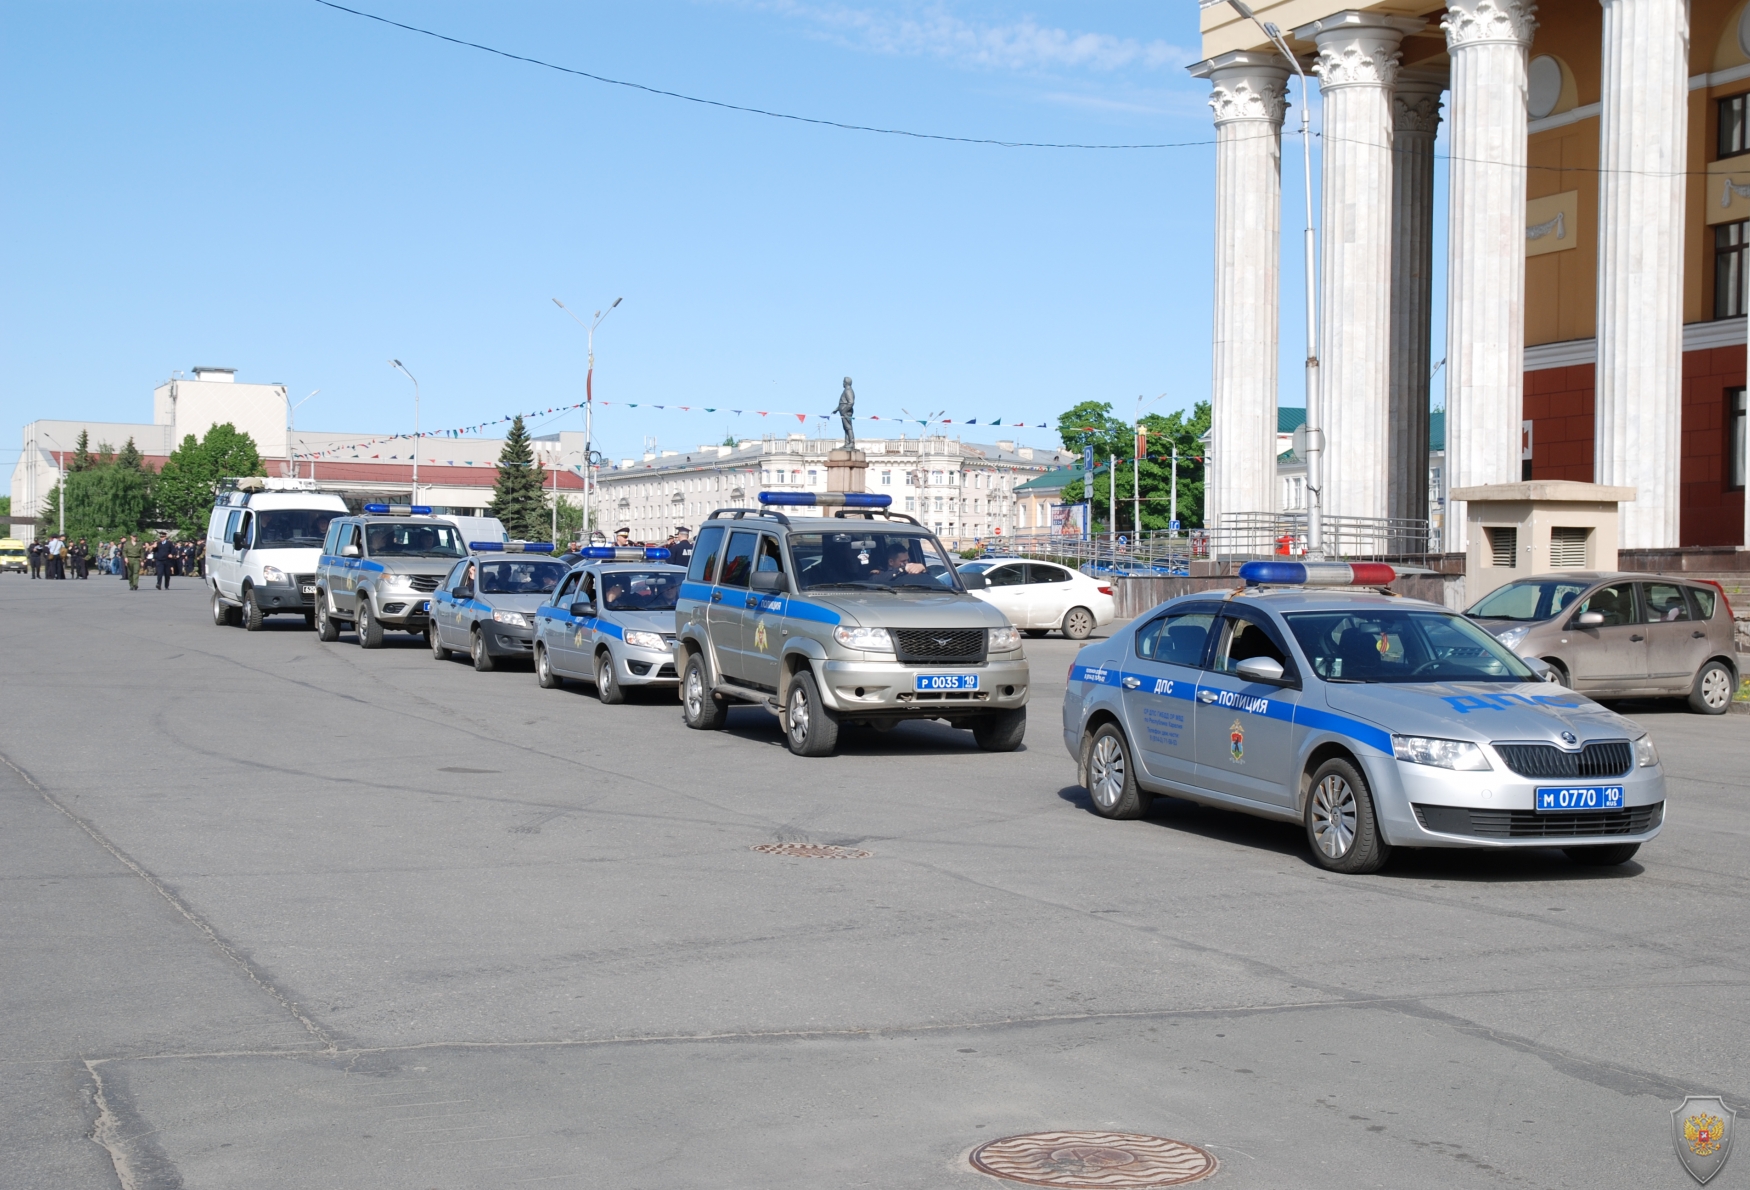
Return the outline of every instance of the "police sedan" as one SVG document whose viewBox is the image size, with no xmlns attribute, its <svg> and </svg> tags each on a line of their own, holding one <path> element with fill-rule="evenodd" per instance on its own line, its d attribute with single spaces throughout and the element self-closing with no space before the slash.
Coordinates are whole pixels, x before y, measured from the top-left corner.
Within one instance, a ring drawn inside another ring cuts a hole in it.
<svg viewBox="0 0 1750 1190">
<path fill-rule="evenodd" d="M 1151 795 L 1166 795 L 1303 824 L 1314 859 L 1329 871 L 1360 873 L 1378 870 L 1395 847 L 1489 848 L 1560 847 L 1577 863 L 1623 864 L 1662 828 L 1664 776 L 1651 738 L 1635 723 L 1549 681 L 1544 663 L 1520 659 L 1478 626 L 1440 606 L 1363 588 L 1392 582 L 1392 568 L 1378 564 L 1258 562 L 1240 568 L 1244 586 L 1225 597 L 1196 593 L 1163 604 L 1114 636 L 1081 649 L 1071 669 L 1063 711 L 1064 738 L 1097 814 L 1110 818 L 1137 818 Z"/>
<path fill-rule="evenodd" d="M 447 660 L 452 651 L 465 651 L 478 671 L 492 670 L 500 660 L 529 658 L 533 647 L 535 612 L 559 585 L 567 570 L 564 564 L 542 555 L 551 552 L 551 544 L 516 542 L 470 542 L 475 555 L 455 565 L 432 595 L 428 641 L 435 659 Z"/>
<path fill-rule="evenodd" d="M 568 677 L 592 681 L 602 703 L 624 703 L 628 686 L 676 687 L 678 680 L 671 651 L 675 641 L 675 607 L 685 569 L 665 563 L 670 551 L 661 547 L 603 547 L 584 548 L 581 561 L 568 572 L 551 597 L 535 611 L 534 663 L 538 682 L 543 688 L 558 688 Z"/>
</svg>

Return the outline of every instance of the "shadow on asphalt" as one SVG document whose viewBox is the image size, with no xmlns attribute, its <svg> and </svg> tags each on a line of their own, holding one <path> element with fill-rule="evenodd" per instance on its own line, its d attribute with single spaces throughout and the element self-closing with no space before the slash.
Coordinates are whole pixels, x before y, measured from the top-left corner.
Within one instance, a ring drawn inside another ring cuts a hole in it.
<svg viewBox="0 0 1750 1190">
<path fill-rule="evenodd" d="M 970 730 L 956 729 L 938 721 L 912 721 L 899 724 L 887 733 L 859 727 L 842 727 L 836 755 L 840 757 L 962 755 L 979 751 Z M 731 708 L 726 732 L 753 742 L 784 748 L 784 740 L 775 715 L 756 707 L 739 706 Z M 1024 743 L 1020 751 L 1027 751 Z"/>
</svg>

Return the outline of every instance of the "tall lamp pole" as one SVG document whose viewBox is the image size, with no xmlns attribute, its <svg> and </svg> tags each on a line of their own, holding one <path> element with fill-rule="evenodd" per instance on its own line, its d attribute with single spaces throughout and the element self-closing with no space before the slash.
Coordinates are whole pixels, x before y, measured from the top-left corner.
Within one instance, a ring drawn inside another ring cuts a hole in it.
<svg viewBox="0 0 1750 1190">
<path fill-rule="evenodd" d="M 297 478 L 297 468 L 292 449 L 293 436 L 295 425 L 295 410 L 320 392 L 319 388 L 313 391 L 300 401 L 294 404 L 289 401 L 289 395 L 282 386 L 282 398 L 287 401 L 287 435 L 286 442 L 287 464 L 290 477 Z"/>
<path fill-rule="evenodd" d="M 617 297 L 607 309 L 595 311 L 593 322 L 586 324 L 558 298 L 552 299 L 556 305 L 586 329 L 588 337 L 586 383 L 584 463 L 583 470 L 583 541 L 588 544 L 592 481 L 593 429 L 593 334 L 605 317 L 623 301 L 623 297 Z"/>
<path fill-rule="evenodd" d="M 67 500 L 67 479 L 66 450 L 52 435 L 45 431 L 38 431 L 53 444 L 60 453 L 60 458 L 57 464 L 58 478 L 57 484 L 58 494 L 59 535 L 65 537 L 65 508 Z"/>
<path fill-rule="evenodd" d="M 420 430 L 420 392 L 419 383 L 410 371 L 397 359 L 390 359 L 390 364 L 396 369 L 407 375 L 415 386 L 415 438 L 416 444 L 413 459 L 411 504 L 419 504 L 418 458 L 422 448 Z"/>
<path fill-rule="evenodd" d="M 1308 480 L 1308 557 L 1317 561 L 1324 557 L 1322 495 L 1322 458 L 1324 453 L 1317 349 L 1316 290 L 1316 260 L 1311 177 L 1312 169 L 1310 146 L 1310 89 L 1307 78 L 1297 58 L 1289 49 L 1278 26 L 1271 22 L 1260 22 L 1245 0 L 1227 0 L 1241 17 L 1255 23 L 1292 67 L 1300 80 L 1303 98 L 1300 125 L 1304 161 L 1303 176 L 1305 211 L 1304 251 L 1306 338 L 1306 429 Z"/>
</svg>

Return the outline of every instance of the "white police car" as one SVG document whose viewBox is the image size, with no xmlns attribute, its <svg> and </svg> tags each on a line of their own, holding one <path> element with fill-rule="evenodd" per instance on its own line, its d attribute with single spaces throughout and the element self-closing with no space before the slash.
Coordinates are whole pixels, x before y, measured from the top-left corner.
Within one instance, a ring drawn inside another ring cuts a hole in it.
<svg viewBox="0 0 1750 1190">
<path fill-rule="evenodd" d="M 558 688 L 567 677 L 592 681 L 602 703 L 624 703 L 627 686 L 676 687 L 677 678 L 672 651 L 675 639 L 674 611 L 685 569 L 666 564 L 670 551 L 661 547 L 587 547 L 552 596 L 534 612 L 534 657 L 537 680 L 543 688 Z"/>
<path fill-rule="evenodd" d="M 1109 818 L 1137 818 L 1152 793 L 1303 823 L 1316 862 L 1335 872 L 1375 871 L 1396 847 L 1561 847 L 1577 863 L 1621 864 L 1661 830 L 1665 779 L 1650 737 L 1633 722 L 1544 679 L 1548 667 L 1516 657 L 1485 631 L 1442 606 L 1353 587 L 1392 582 L 1392 568 L 1379 564 L 1256 562 L 1240 568 L 1247 586 L 1228 595 L 1189 594 L 1155 608 L 1118 634 L 1080 650 L 1071 669 L 1063 711 L 1064 738 L 1097 813 Z"/>
</svg>

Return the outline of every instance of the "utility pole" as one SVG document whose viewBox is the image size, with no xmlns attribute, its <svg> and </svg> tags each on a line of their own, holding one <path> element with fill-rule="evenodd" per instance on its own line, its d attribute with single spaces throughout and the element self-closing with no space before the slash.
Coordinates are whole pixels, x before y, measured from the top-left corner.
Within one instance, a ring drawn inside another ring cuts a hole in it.
<svg viewBox="0 0 1750 1190">
<path fill-rule="evenodd" d="M 582 507 L 583 529 L 583 545 L 589 543 L 592 485 L 593 453 L 593 334 L 604 318 L 624 300 L 618 296 L 606 311 L 595 311 L 593 322 L 585 325 L 559 298 L 553 298 L 554 304 L 587 329 L 587 355 L 585 417 L 585 432 Z"/>
<path fill-rule="evenodd" d="M 419 504 L 418 460 L 422 447 L 420 431 L 420 384 L 410 371 L 397 359 L 390 359 L 390 365 L 406 374 L 413 383 L 415 388 L 415 447 L 413 459 L 411 504 Z"/>
<path fill-rule="evenodd" d="M 1114 454 L 1109 461 L 1109 542 L 1115 555 L 1116 551 L 1118 530 L 1116 512 L 1116 486 L 1117 458 Z"/>
</svg>

